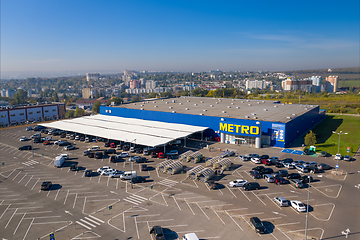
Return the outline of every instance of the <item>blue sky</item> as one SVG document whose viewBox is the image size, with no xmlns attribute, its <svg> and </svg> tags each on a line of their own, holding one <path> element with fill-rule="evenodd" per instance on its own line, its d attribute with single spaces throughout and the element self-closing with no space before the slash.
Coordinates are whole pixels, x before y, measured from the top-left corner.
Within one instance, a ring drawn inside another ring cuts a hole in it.
<svg viewBox="0 0 360 240">
<path fill-rule="evenodd" d="M 26 72 L 55 72 L 60 73 L 77 72 L 120 72 L 126 69 L 156 71 L 206 71 L 218 69 L 225 70 L 267 70 L 274 71 L 283 70 L 349 67 L 359 66 L 359 0 L 345 0 L 340 2 L 328 1 L 216 1 L 138 0 L 125 1 L 119 0 L 110 1 L 102 0 L 32 0 L 2 0 L 1 5 L 1 67 L 3 78 L 7 73 Z"/>
</svg>

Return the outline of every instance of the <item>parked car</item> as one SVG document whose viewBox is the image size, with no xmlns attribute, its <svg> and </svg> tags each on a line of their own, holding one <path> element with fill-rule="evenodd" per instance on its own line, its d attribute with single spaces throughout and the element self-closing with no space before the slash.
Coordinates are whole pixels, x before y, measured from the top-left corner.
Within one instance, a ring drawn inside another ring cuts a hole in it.
<svg viewBox="0 0 360 240">
<path fill-rule="evenodd" d="M 100 147 L 98 146 L 93 146 L 89 148 L 88 151 L 96 151 L 100 150 Z"/>
<path fill-rule="evenodd" d="M 45 140 L 43 143 L 43 145 L 50 145 L 52 143 L 48 140 Z"/>
<path fill-rule="evenodd" d="M 141 167 L 141 171 L 147 171 L 148 170 L 148 166 L 146 164 L 142 164 Z"/>
<path fill-rule="evenodd" d="M 278 176 L 282 177 L 286 177 L 288 175 L 288 171 L 286 170 L 279 170 L 275 172 L 272 174 L 272 176 L 277 177 Z"/>
<path fill-rule="evenodd" d="M 261 174 L 257 171 L 256 170 L 252 170 L 249 172 L 251 176 L 255 179 L 260 179 L 261 178 Z"/>
<path fill-rule="evenodd" d="M 108 176 L 111 178 L 120 178 L 121 176 L 124 172 L 125 171 L 121 171 L 115 170 L 115 171 L 109 174 Z"/>
<path fill-rule="evenodd" d="M 30 126 L 26 128 L 26 131 L 29 131 L 33 130 L 31 126 Z"/>
<path fill-rule="evenodd" d="M 50 190 L 52 186 L 52 182 L 50 181 L 44 181 L 41 185 L 41 190 Z"/>
<path fill-rule="evenodd" d="M 129 158 L 130 163 L 131 162 L 134 162 L 140 159 L 142 157 L 137 156 L 133 156 Z"/>
<path fill-rule="evenodd" d="M 66 141 L 61 141 L 63 142 L 58 143 L 58 146 L 64 146 L 71 145 L 71 143 Z"/>
<path fill-rule="evenodd" d="M 283 185 L 284 184 L 289 184 L 289 180 L 288 180 L 283 177 L 277 176 L 279 177 L 275 177 L 274 179 L 274 183 L 277 184 Z"/>
<path fill-rule="evenodd" d="M 306 163 L 305 161 L 301 160 L 296 160 L 292 162 L 292 165 L 295 165 L 293 166 L 298 165 L 302 165 Z"/>
<path fill-rule="evenodd" d="M 342 155 L 339 153 L 336 154 L 334 159 L 337 160 L 342 160 Z"/>
<path fill-rule="evenodd" d="M 142 176 L 135 176 L 137 177 L 134 177 L 128 181 L 131 183 L 141 183 L 146 181 L 146 178 Z"/>
<path fill-rule="evenodd" d="M 218 183 L 217 183 L 214 181 L 212 180 L 210 180 L 206 182 L 208 184 L 209 188 L 213 190 L 218 189 Z"/>
<path fill-rule="evenodd" d="M 296 168 L 299 172 L 304 173 L 308 173 L 309 172 L 309 168 L 306 167 L 302 165 L 298 165 Z"/>
<path fill-rule="evenodd" d="M 88 155 L 87 153 L 88 158 L 94 158 L 95 156 L 95 152 L 88 152 Z"/>
<path fill-rule="evenodd" d="M 321 153 L 321 157 L 326 157 L 327 156 L 327 152 L 326 151 L 322 151 Z"/>
<path fill-rule="evenodd" d="M 321 170 L 328 170 L 333 168 L 329 165 L 324 163 L 320 163 L 318 166 L 318 169 Z"/>
<path fill-rule="evenodd" d="M 102 167 L 97 169 L 97 172 L 100 173 L 105 170 L 109 169 L 113 169 L 112 168 L 108 166 L 104 166 Z"/>
<path fill-rule="evenodd" d="M 152 151 L 150 155 L 151 155 L 151 158 L 157 158 L 158 157 L 158 153 L 154 151 Z"/>
<path fill-rule="evenodd" d="M 104 145 L 104 147 L 110 147 L 110 143 L 109 142 L 105 142 Z"/>
<path fill-rule="evenodd" d="M 150 234 L 152 234 L 155 240 L 165 240 L 165 238 L 163 230 L 164 229 L 160 226 L 153 226 L 150 231 Z"/>
<path fill-rule="evenodd" d="M 32 146 L 30 145 L 26 145 L 19 147 L 18 150 L 32 150 Z"/>
<path fill-rule="evenodd" d="M 70 171 L 78 171 L 79 169 L 80 168 L 76 165 L 78 164 L 71 164 L 70 167 Z"/>
<path fill-rule="evenodd" d="M 282 207 L 284 206 L 288 206 L 290 205 L 290 201 L 285 199 L 286 198 L 280 197 L 274 197 L 274 201 L 280 206 Z"/>
<path fill-rule="evenodd" d="M 106 169 L 100 172 L 102 173 L 99 174 L 104 175 L 106 176 L 111 174 L 117 171 L 114 169 Z"/>
<path fill-rule="evenodd" d="M 349 155 L 345 155 L 343 158 L 344 161 L 351 161 L 351 157 Z"/>
<path fill-rule="evenodd" d="M 103 153 L 101 152 L 95 152 L 94 158 L 95 157 L 96 159 L 100 159 L 103 158 Z"/>
<path fill-rule="evenodd" d="M 266 165 L 271 165 L 272 164 L 269 158 L 269 155 L 262 155 L 261 157 L 260 155 L 261 162 Z"/>
<path fill-rule="evenodd" d="M 306 205 L 300 201 L 294 200 L 292 201 L 290 201 L 291 206 L 296 210 L 300 212 L 305 212 L 306 210 Z"/>
<path fill-rule="evenodd" d="M 287 179 L 300 179 L 301 177 L 302 176 L 298 173 L 291 173 L 287 175 Z"/>
<path fill-rule="evenodd" d="M 293 164 L 292 166 L 292 163 L 284 162 L 283 165 L 284 167 L 290 169 L 294 169 L 295 168 Z"/>
<path fill-rule="evenodd" d="M 265 233 L 265 229 L 264 225 L 261 220 L 257 217 L 251 217 L 250 219 L 250 223 L 254 228 L 257 233 Z"/>
<path fill-rule="evenodd" d="M 140 159 L 135 160 L 136 163 L 146 163 L 147 161 L 147 159 L 143 157 L 138 158 Z"/>
<path fill-rule="evenodd" d="M 25 136 L 22 136 L 20 139 L 20 141 L 27 141 L 29 139 Z"/>
<path fill-rule="evenodd" d="M 251 169 L 259 172 L 264 169 L 266 168 L 263 166 L 258 166 Z"/>
<path fill-rule="evenodd" d="M 90 138 L 88 137 L 85 138 L 85 143 L 89 143 L 90 142 Z"/>
<path fill-rule="evenodd" d="M 120 158 L 129 157 L 129 153 L 127 152 L 122 152 L 121 154 L 117 155 L 117 157 L 122 157 Z"/>
<path fill-rule="evenodd" d="M 159 152 L 158 154 L 158 158 L 160 158 L 160 159 L 165 157 L 164 153 L 163 152 Z"/>
<path fill-rule="evenodd" d="M 242 187 L 245 183 L 246 185 L 247 181 L 242 179 L 236 179 L 238 180 L 234 180 L 230 182 L 229 181 L 229 186 L 232 187 Z"/>
<path fill-rule="evenodd" d="M 241 155 L 237 157 L 239 158 L 239 159 L 243 161 L 250 161 L 250 157 L 249 156 Z"/>
<path fill-rule="evenodd" d="M 312 176 L 308 175 L 304 175 L 306 176 L 302 176 L 300 179 L 302 183 L 309 183 L 309 179 L 311 183 L 312 182 L 314 181 Z"/>
<path fill-rule="evenodd" d="M 116 150 L 112 148 L 104 150 L 105 153 L 108 154 L 116 154 Z"/>
<path fill-rule="evenodd" d="M 306 163 L 302 165 L 308 168 L 311 167 L 317 167 L 317 163 L 312 161 L 308 161 L 310 162 L 306 162 Z"/>
<path fill-rule="evenodd" d="M 273 156 L 270 158 L 269 159 L 274 166 L 276 162 L 280 160 L 279 159 L 277 156 Z"/>
<path fill-rule="evenodd" d="M 83 156 L 89 156 L 87 155 L 91 152 L 88 150 L 84 150 L 83 152 Z"/>
<path fill-rule="evenodd" d="M 84 172 L 84 176 L 87 177 L 91 177 L 92 175 L 92 170 L 87 170 Z"/>
<path fill-rule="evenodd" d="M 116 144 L 112 142 L 111 144 L 110 142 L 110 148 L 116 148 Z"/>
<path fill-rule="evenodd" d="M 149 151 L 146 149 L 143 150 L 143 155 L 146 155 L 144 156 L 149 155 Z"/>
<path fill-rule="evenodd" d="M 64 147 L 64 150 L 71 150 L 75 149 L 75 146 L 71 145 L 68 145 Z"/>
<path fill-rule="evenodd" d="M 168 156 L 174 156 L 178 155 L 178 150 L 172 150 L 169 152 L 165 154 Z"/>
<path fill-rule="evenodd" d="M 268 174 L 272 174 L 273 173 L 273 169 L 271 168 L 265 168 L 260 170 L 259 169 L 259 173 L 263 175 Z"/>
<path fill-rule="evenodd" d="M 255 182 L 249 182 L 245 184 L 241 187 L 246 191 L 252 190 L 256 190 L 255 189 L 257 190 L 261 188 L 260 187 L 259 183 Z"/>
<path fill-rule="evenodd" d="M 290 184 L 297 188 L 303 188 L 303 185 L 302 181 L 301 181 L 298 179 L 289 179 Z"/>
<path fill-rule="evenodd" d="M 275 181 L 274 177 L 270 174 L 264 174 L 263 176 L 264 180 L 268 182 L 269 183 L 274 183 Z"/>
<path fill-rule="evenodd" d="M 252 158 L 250 159 L 253 163 L 258 164 L 262 163 L 261 162 L 260 156 L 252 156 L 254 157 L 250 157 Z"/>
<path fill-rule="evenodd" d="M 110 156 L 110 162 L 115 163 L 117 162 L 117 157 L 115 156 Z"/>
<path fill-rule="evenodd" d="M 275 161 L 274 165 L 278 168 L 284 167 L 284 166 L 280 160 L 276 160 L 278 161 Z"/>
</svg>

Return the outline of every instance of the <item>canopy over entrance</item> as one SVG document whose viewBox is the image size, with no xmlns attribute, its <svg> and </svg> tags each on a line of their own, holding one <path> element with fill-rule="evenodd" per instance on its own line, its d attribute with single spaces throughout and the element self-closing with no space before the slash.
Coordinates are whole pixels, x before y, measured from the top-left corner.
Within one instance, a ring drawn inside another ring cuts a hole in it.
<svg viewBox="0 0 360 240">
<path fill-rule="evenodd" d="M 155 147 L 156 146 L 163 146 L 177 139 L 185 138 L 194 133 L 203 131 L 207 129 L 207 127 L 194 126 L 190 125 L 182 124 L 168 123 L 164 122 L 112 116 L 105 115 L 96 115 L 66 120 L 61 120 L 49 123 L 42 123 L 38 124 L 46 127 L 59 129 L 88 135 L 97 136 L 102 138 L 128 142 L 132 142 L 136 139 L 136 144 Z"/>
</svg>

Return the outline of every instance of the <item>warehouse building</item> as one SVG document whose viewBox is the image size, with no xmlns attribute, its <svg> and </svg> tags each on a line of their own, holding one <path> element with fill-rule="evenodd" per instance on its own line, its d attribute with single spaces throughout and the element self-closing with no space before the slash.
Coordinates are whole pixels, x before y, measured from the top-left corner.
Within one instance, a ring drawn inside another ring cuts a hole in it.
<svg viewBox="0 0 360 240">
<path fill-rule="evenodd" d="M 214 98 L 188 97 L 181 97 L 179 98 L 158 99 L 126 104 L 120 106 L 112 107 L 100 107 L 100 114 L 105 115 L 133 119 L 137 119 L 187 125 L 192 126 L 204 127 L 205 131 L 201 132 L 203 138 L 219 139 L 223 143 L 252 146 L 258 148 L 265 146 L 272 146 L 285 148 L 296 139 L 311 129 L 326 116 L 319 111 L 319 105 L 283 104 L 277 101 L 269 101 L 257 100 Z"/>
</svg>

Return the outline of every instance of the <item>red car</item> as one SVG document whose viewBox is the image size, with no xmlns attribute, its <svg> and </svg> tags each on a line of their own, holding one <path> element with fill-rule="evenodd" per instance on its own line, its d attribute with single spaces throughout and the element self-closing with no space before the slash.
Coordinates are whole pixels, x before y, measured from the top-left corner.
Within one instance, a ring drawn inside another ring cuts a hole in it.
<svg viewBox="0 0 360 240">
<path fill-rule="evenodd" d="M 116 144 L 114 143 L 110 143 L 110 148 L 116 148 Z"/>
<path fill-rule="evenodd" d="M 159 158 L 164 158 L 165 156 L 163 152 L 159 152 L 158 155 Z"/>
<path fill-rule="evenodd" d="M 268 159 L 261 159 L 261 161 L 264 165 L 268 166 L 271 165 L 271 161 Z"/>
</svg>

